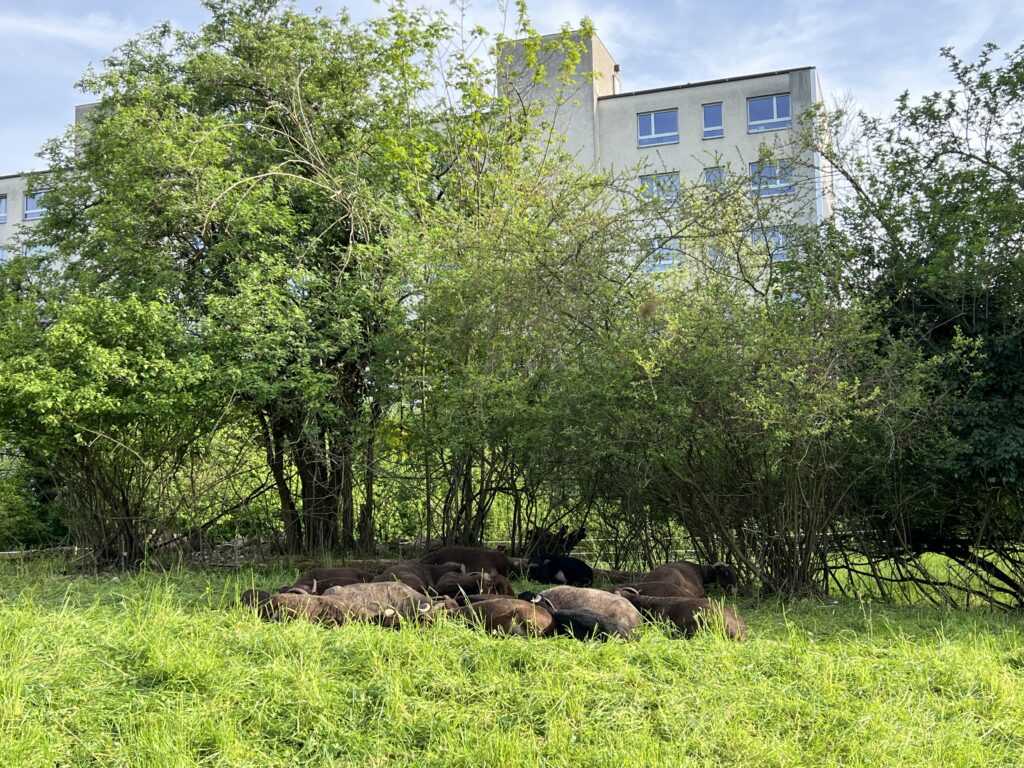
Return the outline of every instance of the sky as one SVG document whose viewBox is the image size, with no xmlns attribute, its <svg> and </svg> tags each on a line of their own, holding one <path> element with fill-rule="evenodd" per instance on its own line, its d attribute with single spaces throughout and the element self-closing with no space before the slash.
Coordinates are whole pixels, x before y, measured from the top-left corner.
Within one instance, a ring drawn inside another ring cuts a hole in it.
<svg viewBox="0 0 1024 768">
<path fill-rule="evenodd" d="M 616 0 L 534 0 L 529 9 L 534 27 L 543 34 L 558 31 L 566 22 L 574 28 L 585 15 L 594 21 L 597 33 L 621 68 L 624 91 L 628 91 L 798 67 L 817 66 L 826 100 L 851 100 L 871 114 L 888 113 L 896 97 L 906 89 L 914 96 L 950 87 L 951 79 L 938 49 L 951 45 L 962 58 L 974 58 L 984 43 L 995 42 L 1005 53 L 1024 43 L 1024 0 L 718 0 Z M 94 100 L 73 87 L 89 64 L 97 67 L 121 43 L 163 19 L 185 29 L 197 29 L 208 17 L 199 0 L 48 0 L 37 4 L 16 0 L 0 0 L 0 175 L 45 168 L 35 154 L 46 139 L 60 134 L 73 119 L 74 105 Z M 346 6 L 356 20 L 381 15 L 382 7 L 371 0 L 298 0 L 295 4 L 307 12 L 319 6 L 329 15 Z M 498 2 L 474 2 L 466 12 L 467 21 L 494 30 L 512 30 Z M 410 1 L 410 5 L 423 5 L 459 16 L 447 0 Z"/>
</svg>

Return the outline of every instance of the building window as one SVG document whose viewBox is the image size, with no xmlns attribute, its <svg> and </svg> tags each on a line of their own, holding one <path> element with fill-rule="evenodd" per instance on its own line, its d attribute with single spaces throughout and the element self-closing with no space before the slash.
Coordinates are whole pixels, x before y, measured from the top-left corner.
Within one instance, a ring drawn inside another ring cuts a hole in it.
<svg viewBox="0 0 1024 768">
<path fill-rule="evenodd" d="M 786 162 L 774 163 L 764 163 L 756 162 L 750 164 L 751 194 L 760 197 L 768 197 L 795 192 L 792 180 L 791 166 Z"/>
<path fill-rule="evenodd" d="M 672 109 L 655 112 L 639 113 L 637 117 L 637 125 L 638 147 L 642 147 L 674 143 L 679 142 L 678 119 L 678 109 Z"/>
<path fill-rule="evenodd" d="M 757 229 L 752 234 L 752 238 L 755 248 L 764 249 L 769 261 L 774 262 L 785 261 L 789 259 L 790 244 L 789 239 L 783 232 L 777 229 Z"/>
<path fill-rule="evenodd" d="M 792 122 L 790 98 L 790 94 L 779 94 L 770 96 L 751 98 L 747 100 L 748 112 L 748 133 L 754 133 L 781 129 L 790 127 Z"/>
<path fill-rule="evenodd" d="M 7 257 L 7 253 L 5 249 L 1 247 L 0 248 L 0 263 L 6 261 Z"/>
<path fill-rule="evenodd" d="M 678 263 L 679 251 L 678 241 L 674 238 L 665 237 L 651 239 L 648 244 L 648 258 L 642 268 L 648 272 L 664 272 L 674 267 Z"/>
<path fill-rule="evenodd" d="M 703 118 L 703 139 L 720 138 L 724 136 L 724 129 L 722 103 L 711 103 L 702 106 Z"/>
<path fill-rule="evenodd" d="M 44 192 L 40 191 L 33 194 L 26 194 L 24 200 L 24 220 L 31 220 L 41 218 L 45 210 L 43 206 L 43 200 Z"/>
<path fill-rule="evenodd" d="M 723 186 L 725 179 L 724 169 L 720 167 L 705 168 L 703 173 L 705 185 L 711 189 L 716 189 Z"/>
<path fill-rule="evenodd" d="M 641 192 L 642 196 L 647 199 L 657 199 L 669 201 L 674 200 L 678 195 L 680 187 L 680 178 L 678 172 L 656 174 L 640 176 Z"/>
<path fill-rule="evenodd" d="M 7 195 L 0 195 L 0 223 L 5 223 L 7 220 Z"/>
</svg>

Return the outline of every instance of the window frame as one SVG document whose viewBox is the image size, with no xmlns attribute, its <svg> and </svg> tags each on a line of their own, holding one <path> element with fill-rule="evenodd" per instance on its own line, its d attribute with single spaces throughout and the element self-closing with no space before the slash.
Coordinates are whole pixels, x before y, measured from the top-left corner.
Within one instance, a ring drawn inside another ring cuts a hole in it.
<svg viewBox="0 0 1024 768">
<path fill-rule="evenodd" d="M 720 138 L 724 138 L 724 105 L 722 101 L 705 103 L 701 105 L 702 119 L 702 140 L 711 140 Z M 708 126 L 707 119 L 706 107 L 719 106 L 720 122 L 717 126 Z M 709 131 L 718 131 L 718 133 L 709 135 Z"/>
<path fill-rule="evenodd" d="M 796 190 L 793 178 L 793 167 L 791 162 L 779 160 L 774 162 L 762 164 L 759 160 L 749 164 L 750 188 L 751 195 L 761 198 L 773 197 L 781 195 L 794 194 Z M 775 173 L 767 177 L 762 171 L 767 168 L 775 168 Z M 765 184 L 766 179 L 772 182 Z"/>
<path fill-rule="evenodd" d="M 753 245 L 757 248 L 762 248 L 766 250 L 770 263 L 776 264 L 790 260 L 792 243 L 791 233 L 780 227 L 758 227 L 752 231 L 751 238 Z"/>
<path fill-rule="evenodd" d="M 0 194 L 0 223 L 7 223 L 8 218 L 9 199 L 7 193 L 3 194 Z"/>
<path fill-rule="evenodd" d="M 702 179 L 705 187 L 710 190 L 715 190 L 724 185 L 726 173 L 724 166 L 713 166 L 704 168 L 702 172 Z"/>
<path fill-rule="evenodd" d="M 679 124 L 679 110 L 677 106 L 672 108 L 636 113 L 636 126 L 637 148 L 644 148 L 679 143 L 680 139 Z M 671 113 L 675 115 L 675 131 L 668 133 L 655 133 L 655 115 Z M 650 116 L 650 122 L 651 134 L 641 134 L 641 122 L 643 118 Z"/>
<path fill-rule="evenodd" d="M 681 186 L 681 177 L 679 171 L 668 171 L 659 173 L 647 174 L 639 176 L 639 182 L 641 186 L 641 195 L 647 200 L 657 200 L 667 202 L 672 202 L 678 197 Z"/>
<path fill-rule="evenodd" d="M 643 271 L 650 273 L 664 273 L 678 266 L 680 262 L 680 250 L 678 238 L 673 236 L 659 236 L 650 238 L 647 242 L 648 250 L 648 255 L 643 264 Z"/>
<path fill-rule="evenodd" d="M 25 192 L 23 200 L 23 221 L 30 221 L 37 220 L 43 217 L 46 209 L 42 202 L 45 195 L 48 190 L 38 190 L 31 194 Z M 30 200 L 37 206 L 31 210 L 28 207 Z"/>
<path fill-rule="evenodd" d="M 761 133 L 791 128 L 793 119 L 792 98 L 791 92 L 782 92 L 778 93 L 747 98 L 747 134 Z M 771 99 L 773 118 L 765 120 L 752 121 L 750 115 L 751 102 L 757 101 Z M 787 97 L 789 101 L 789 115 L 783 119 L 778 116 L 778 99 L 783 96 Z"/>
</svg>

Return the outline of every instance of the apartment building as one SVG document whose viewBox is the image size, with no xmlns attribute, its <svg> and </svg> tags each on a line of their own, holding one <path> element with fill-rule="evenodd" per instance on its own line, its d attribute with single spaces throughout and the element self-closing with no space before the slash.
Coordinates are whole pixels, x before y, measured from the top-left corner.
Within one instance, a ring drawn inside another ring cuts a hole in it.
<svg viewBox="0 0 1024 768">
<path fill-rule="evenodd" d="M 33 226 L 43 216 L 43 193 L 29 194 L 27 190 L 28 177 L 24 174 L 0 175 L 0 261 L 5 260 L 13 246 L 15 236 L 20 228 Z"/>
<path fill-rule="evenodd" d="M 800 148 L 795 140 L 799 114 L 823 99 L 816 68 L 804 67 L 643 90 L 623 91 L 621 69 L 596 34 L 584 38 L 574 32 L 574 40 L 581 44 L 581 59 L 571 84 L 562 83 L 556 76 L 565 59 L 561 52 L 543 54 L 536 69 L 526 65 L 522 40 L 511 43 L 503 50 L 504 86 L 526 102 L 543 104 L 542 118 L 565 140 L 565 148 L 581 164 L 596 170 L 636 174 L 638 186 L 652 194 L 664 194 L 686 180 L 714 184 L 727 173 L 749 175 L 751 195 L 773 198 L 791 213 L 793 223 L 817 223 L 831 214 L 832 195 L 828 170 L 817 154 Z M 773 161 L 762 161 L 764 148 L 773 156 Z M 534 75 L 541 67 L 546 76 L 537 82 Z"/>
<path fill-rule="evenodd" d="M 0 261 L 5 260 L 13 248 L 17 233 L 24 228 L 33 226 L 42 218 L 45 208 L 45 190 L 38 190 L 31 195 L 28 191 L 28 174 L 18 173 L 15 174 L 0 175 Z M 80 125 L 86 120 L 89 112 L 95 107 L 95 102 L 75 106 L 74 121 L 75 125 Z"/>
</svg>

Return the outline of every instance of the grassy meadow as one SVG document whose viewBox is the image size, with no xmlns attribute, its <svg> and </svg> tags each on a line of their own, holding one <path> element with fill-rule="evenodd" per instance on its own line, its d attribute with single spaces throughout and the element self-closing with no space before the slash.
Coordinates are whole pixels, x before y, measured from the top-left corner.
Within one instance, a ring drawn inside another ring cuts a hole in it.
<svg viewBox="0 0 1024 768">
<path fill-rule="evenodd" d="M 263 573 L 179 572 L 118 577 L 63 575 L 53 562 L 1 567 L 0 612 L 0 767 L 20 766 L 637 766 L 1020 766 L 1024 760 L 1024 637 L 1019 616 L 863 603 L 737 603 L 751 630 L 747 643 L 736 644 L 707 633 L 689 641 L 671 637 L 665 628 L 650 626 L 631 642 L 586 643 L 565 639 L 495 639 L 449 620 L 431 627 L 395 631 L 359 624 L 332 629 L 299 622 L 266 625 L 249 612 L 226 608 L 245 587 L 286 583 L 297 571 Z"/>
</svg>

